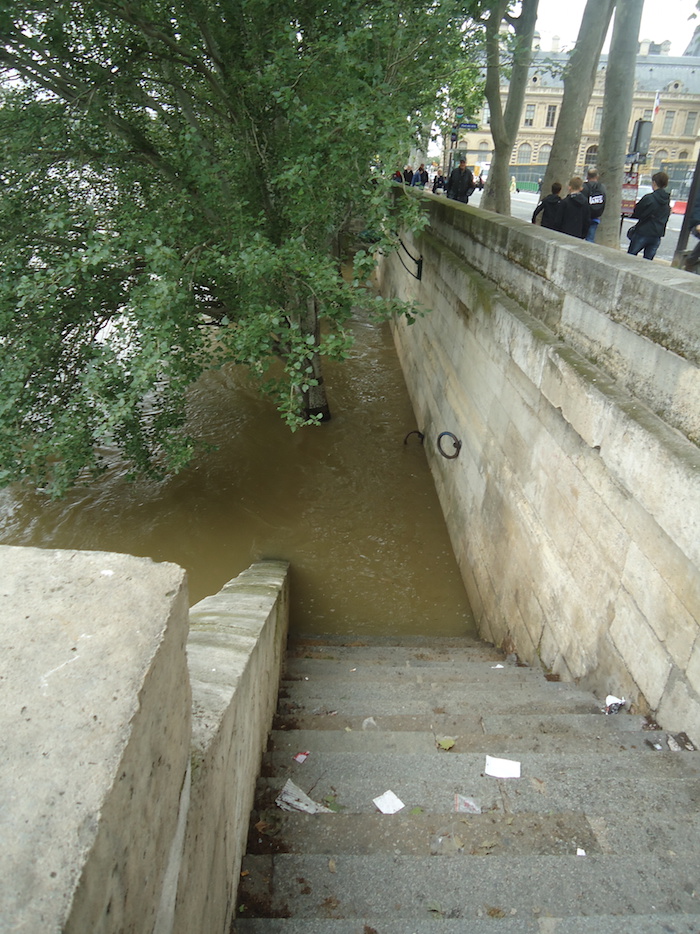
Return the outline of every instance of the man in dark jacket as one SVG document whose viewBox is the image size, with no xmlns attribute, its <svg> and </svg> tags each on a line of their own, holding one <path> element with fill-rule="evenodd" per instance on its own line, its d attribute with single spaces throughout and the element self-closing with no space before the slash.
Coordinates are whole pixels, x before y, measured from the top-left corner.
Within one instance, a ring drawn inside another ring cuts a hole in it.
<svg viewBox="0 0 700 934">
<path fill-rule="evenodd" d="M 599 223 L 605 208 L 606 198 L 606 191 L 604 185 L 598 181 L 598 173 L 596 169 L 589 169 L 587 175 L 587 180 L 583 187 L 582 192 L 588 200 L 591 213 L 591 218 L 589 228 L 585 239 L 590 242 L 594 242 Z"/>
<path fill-rule="evenodd" d="M 561 183 L 555 182 L 551 188 L 551 194 L 546 196 L 538 205 L 532 215 L 532 223 L 536 224 L 536 219 L 540 213 L 542 213 L 541 226 L 550 229 L 559 229 L 559 225 L 562 201 L 560 194 L 562 187 Z"/>
<path fill-rule="evenodd" d="M 457 167 L 453 169 L 448 180 L 446 188 L 448 198 L 466 203 L 474 190 L 473 174 L 467 167 L 465 159 L 462 159 Z"/>
<path fill-rule="evenodd" d="M 666 188 L 670 179 L 665 172 L 657 172 L 652 177 L 652 192 L 642 197 L 635 207 L 631 216 L 639 221 L 630 231 L 632 234 L 627 254 L 637 255 L 643 249 L 645 259 L 653 260 L 665 231 L 667 222 L 670 215 L 670 195 Z"/>
<path fill-rule="evenodd" d="M 582 193 L 583 181 L 579 176 L 575 176 L 570 179 L 569 186 L 569 193 L 561 204 L 561 213 L 557 229 L 564 233 L 581 239 L 585 238 L 590 226 L 590 208 L 587 200 Z"/>
</svg>

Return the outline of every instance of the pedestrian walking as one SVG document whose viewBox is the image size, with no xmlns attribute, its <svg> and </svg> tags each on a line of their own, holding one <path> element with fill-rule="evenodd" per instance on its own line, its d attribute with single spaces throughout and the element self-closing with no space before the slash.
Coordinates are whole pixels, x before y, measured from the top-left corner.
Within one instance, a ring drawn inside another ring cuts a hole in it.
<svg viewBox="0 0 700 934">
<path fill-rule="evenodd" d="M 606 191 L 604 185 L 598 180 L 598 173 L 596 169 L 589 169 L 587 173 L 587 181 L 584 183 L 582 191 L 584 195 L 588 200 L 591 214 L 589 228 L 585 238 L 588 242 L 594 242 L 600 220 L 605 209 L 606 199 Z"/>
<path fill-rule="evenodd" d="M 569 194 L 562 200 L 558 230 L 571 236 L 584 239 L 590 226 L 590 208 L 587 200 L 582 193 L 583 181 L 579 176 L 575 176 L 570 179 L 568 187 Z"/>
<path fill-rule="evenodd" d="M 562 201 L 560 194 L 562 187 L 561 183 L 556 182 L 551 185 L 551 193 L 541 200 L 535 209 L 532 216 L 532 223 L 535 224 L 540 212 L 542 215 L 540 223 L 543 228 L 558 230 L 560 222 Z"/>
<path fill-rule="evenodd" d="M 461 159 L 458 166 L 453 169 L 447 183 L 447 197 L 453 200 L 457 200 L 466 203 L 475 189 L 472 171 L 467 167 L 465 159 Z"/>
<path fill-rule="evenodd" d="M 644 259 L 652 260 L 656 254 L 662 238 L 665 234 L 666 226 L 671 211 L 670 204 L 670 195 L 666 188 L 669 182 L 669 177 L 665 172 L 659 171 L 652 176 L 652 192 L 642 197 L 633 210 L 632 217 L 639 221 L 627 232 L 630 239 L 628 254 L 636 255 L 643 250 Z"/>
</svg>

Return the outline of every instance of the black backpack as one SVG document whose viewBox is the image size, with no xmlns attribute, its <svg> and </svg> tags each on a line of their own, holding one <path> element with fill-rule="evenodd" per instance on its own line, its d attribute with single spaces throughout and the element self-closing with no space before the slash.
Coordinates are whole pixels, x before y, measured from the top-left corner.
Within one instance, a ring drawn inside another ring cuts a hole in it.
<svg viewBox="0 0 700 934">
<path fill-rule="evenodd" d="M 597 182 L 587 182 L 584 187 L 588 199 L 592 220 L 600 217 L 604 211 L 606 199 L 604 187 Z"/>
</svg>

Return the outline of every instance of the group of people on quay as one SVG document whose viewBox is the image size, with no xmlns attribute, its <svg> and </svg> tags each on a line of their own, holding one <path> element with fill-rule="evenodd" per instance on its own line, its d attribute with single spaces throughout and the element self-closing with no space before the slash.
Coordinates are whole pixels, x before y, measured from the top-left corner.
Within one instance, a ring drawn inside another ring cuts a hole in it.
<svg viewBox="0 0 700 934">
<path fill-rule="evenodd" d="M 585 183 L 580 176 L 573 176 L 568 183 L 568 193 L 562 198 L 562 185 L 559 181 L 552 184 L 550 193 L 540 201 L 532 215 L 532 224 L 539 223 L 543 226 L 589 242 L 594 242 L 599 224 L 606 207 L 606 189 L 599 179 L 596 168 L 590 168 Z M 671 212 L 668 174 L 660 170 L 652 176 L 652 192 L 643 196 L 635 205 L 632 216 L 637 222 L 628 232 L 629 242 L 628 253 L 634 255 L 642 252 L 645 259 L 652 260 L 660 245 Z M 447 198 L 465 203 L 478 188 L 484 188 L 481 176 L 475 177 L 463 158 L 446 178 L 439 170 L 432 180 L 432 193 L 446 192 Z M 404 170 L 397 169 L 392 179 L 408 186 L 424 188 L 429 185 L 429 174 L 422 162 L 416 170 L 408 164 Z M 698 245 L 686 262 L 686 268 L 693 269 L 700 263 L 700 202 L 699 198 L 697 216 L 690 228 L 699 239 Z"/>
<path fill-rule="evenodd" d="M 467 167 L 466 160 L 462 159 L 446 179 L 439 169 L 432 180 L 432 191 L 436 194 L 444 190 L 448 198 L 466 203 L 475 190 L 483 188 L 483 181 L 479 175 L 475 179 L 471 170 Z M 401 182 L 408 186 L 424 188 L 429 185 L 429 175 L 423 163 L 415 170 L 409 165 L 402 171 L 398 168 L 392 177 L 394 181 Z"/>
<path fill-rule="evenodd" d="M 580 176 L 570 178 L 567 197 L 559 196 L 563 186 L 558 181 L 552 185 L 551 193 L 541 200 L 533 213 L 532 223 L 537 223 L 537 217 L 541 214 L 541 226 L 560 231 L 574 237 L 594 242 L 598 226 L 606 206 L 606 193 L 604 185 L 599 181 L 597 169 L 589 169 L 585 184 Z M 659 171 L 652 176 L 652 192 L 645 195 L 636 203 L 631 216 L 638 221 L 627 233 L 630 240 L 627 253 L 635 255 L 643 251 L 644 259 L 652 260 L 658 249 L 671 213 L 670 194 L 667 189 L 669 178 L 665 172 Z"/>
</svg>

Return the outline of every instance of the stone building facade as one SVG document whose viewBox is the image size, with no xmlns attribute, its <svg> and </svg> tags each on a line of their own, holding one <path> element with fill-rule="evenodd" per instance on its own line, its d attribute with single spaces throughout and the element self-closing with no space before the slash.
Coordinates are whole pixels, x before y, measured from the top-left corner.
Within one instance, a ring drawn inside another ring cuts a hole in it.
<svg viewBox="0 0 700 934">
<path fill-rule="evenodd" d="M 658 45 L 646 41 L 641 43 L 636 65 L 635 89 L 629 130 L 631 135 L 635 120 L 653 120 L 652 142 L 646 163 L 641 166 L 643 176 L 649 176 L 663 165 L 667 169 L 677 162 L 679 178 L 692 169 L 700 151 L 700 55 L 669 56 L 669 42 Z M 513 171 L 520 181 L 526 182 L 543 175 L 550 153 L 563 96 L 562 71 L 568 60 L 568 54 L 558 51 L 545 52 L 538 50 L 534 53 L 518 134 L 511 156 Z M 583 125 L 576 170 L 582 172 L 596 161 L 602 120 L 605 77 L 608 55 L 601 55 L 594 88 Z M 489 107 L 486 102 L 474 120 L 480 128 L 476 131 L 459 130 L 457 152 L 465 153 L 469 163 L 479 164 L 490 161 L 493 147 L 489 126 Z"/>
</svg>

